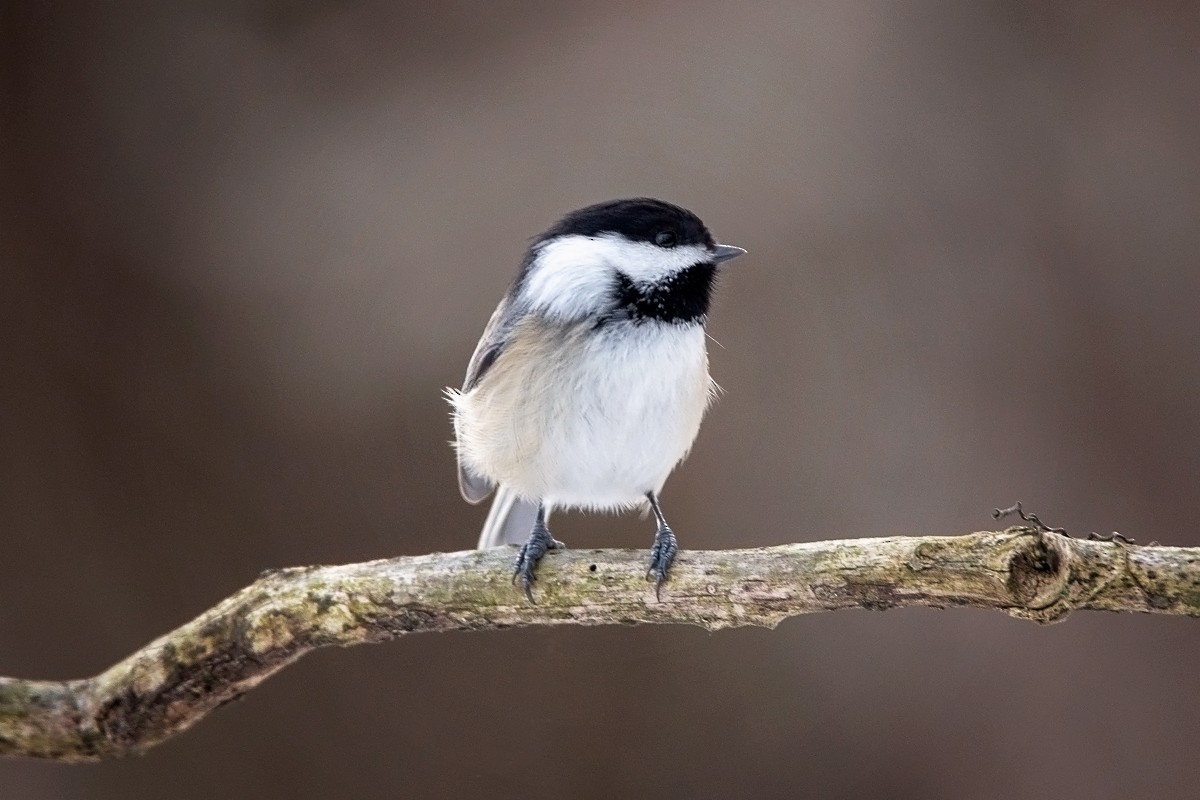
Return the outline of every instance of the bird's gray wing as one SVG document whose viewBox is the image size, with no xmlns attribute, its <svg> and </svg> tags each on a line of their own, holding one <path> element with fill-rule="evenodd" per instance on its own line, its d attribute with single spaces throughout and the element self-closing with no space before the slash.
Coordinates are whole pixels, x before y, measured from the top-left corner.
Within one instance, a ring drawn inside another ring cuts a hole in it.
<svg viewBox="0 0 1200 800">
<path fill-rule="evenodd" d="M 469 361 L 461 392 L 465 394 L 474 389 L 493 365 L 505 347 L 514 319 L 513 304 L 507 296 L 495 309 Z M 477 504 L 489 495 L 494 487 L 487 479 L 472 472 L 463 464 L 460 456 L 458 460 L 458 481 L 461 494 L 469 503 Z"/>
<path fill-rule="evenodd" d="M 514 322 L 513 304 L 507 296 L 495 309 L 469 361 L 462 388 L 464 394 L 472 390 L 489 370 L 505 347 Z"/>
<path fill-rule="evenodd" d="M 464 466 L 460 458 L 458 464 L 458 479 L 461 496 L 471 504 L 477 504 L 487 497 L 494 487 L 487 479 L 477 475 Z"/>
</svg>

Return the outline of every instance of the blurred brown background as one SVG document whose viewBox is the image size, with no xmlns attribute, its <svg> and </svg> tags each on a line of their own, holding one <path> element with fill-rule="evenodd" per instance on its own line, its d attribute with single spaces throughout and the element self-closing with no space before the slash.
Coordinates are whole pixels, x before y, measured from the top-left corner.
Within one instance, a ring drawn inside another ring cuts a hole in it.
<svg viewBox="0 0 1200 800">
<path fill-rule="evenodd" d="M 695 208 L 721 238 L 751 250 L 725 279 L 712 320 L 714 376 L 727 390 L 664 496 L 684 547 L 724 547 L 855 536 L 961 532 L 990 527 L 989 508 L 1020 498 L 1051 523 L 1195 546 L 1200 468 L 1200 15 L 1191 4 L 829 3 L 420 4 L 276 2 L 70 4 L 9 1 L 0 18 L 2 85 L 0 205 L 0 674 L 59 679 L 93 674 L 273 567 L 469 548 L 485 513 L 458 499 L 442 386 L 457 384 L 482 325 L 513 274 L 526 239 L 568 208 L 615 196 L 652 194 Z M 536 630 L 426 637 L 311 656 L 146 757 L 87 767 L 0 761 L 2 798 L 791 797 L 864 798 L 1195 797 L 1200 623 L 1178 619 L 1082 615 L 1047 629 L 981 611 L 828 614 L 716 635 L 686 628 Z M 556 532 L 574 546 L 649 546 L 650 527 L 635 518 L 558 517 Z"/>
</svg>

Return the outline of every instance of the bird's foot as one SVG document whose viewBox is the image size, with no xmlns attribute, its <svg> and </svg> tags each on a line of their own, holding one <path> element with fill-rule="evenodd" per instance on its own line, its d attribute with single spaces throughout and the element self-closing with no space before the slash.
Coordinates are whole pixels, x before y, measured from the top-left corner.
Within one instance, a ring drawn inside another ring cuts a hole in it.
<svg viewBox="0 0 1200 800">
<path fill-rule="evenodd" d="M 534 570 L 542 557 L 548 550 L 562 549 L 566 547 L 564 543 L 553 538 L 547 528 L 543 525 L 536 525 L 529 538 L 521 548 L 514 564 L 513 583 L 520 579 L 525 593 L 530 603 L 536 604 L 533 598 L 531 590 L 535 577 Z"/>
<path fill-rule="evenodd" d="M 660 587 L 664 582 L 678 550 L 677 540 L 671 529 L 663 524 L 657 530 L 651 550 L 649 564 L 646 577 L 655 576 L 655 586 L 656 598 L 659 598 Z"/>
</svg>

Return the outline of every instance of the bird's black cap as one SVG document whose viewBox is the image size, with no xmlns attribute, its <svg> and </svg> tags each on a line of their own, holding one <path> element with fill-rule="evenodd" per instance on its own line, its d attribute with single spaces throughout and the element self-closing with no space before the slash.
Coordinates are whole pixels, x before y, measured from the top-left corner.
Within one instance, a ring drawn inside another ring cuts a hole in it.
<svg viewBox="0 0 1200 800">
<path fill-rule="evenodd" d="M 539 242 L 567 235 L 594 236 L 609 233 L 619 234 L 632 241 L 653 243 L 663 231 L 673 233 L 679 245 L 701 245 L 708 248 L 715 247 L 715 241 L 703 222 L 690 210 L 656 199 L 643 197 L 613 200 L 581 208 L 566 215 L 538 238 Z"/>
</svg>

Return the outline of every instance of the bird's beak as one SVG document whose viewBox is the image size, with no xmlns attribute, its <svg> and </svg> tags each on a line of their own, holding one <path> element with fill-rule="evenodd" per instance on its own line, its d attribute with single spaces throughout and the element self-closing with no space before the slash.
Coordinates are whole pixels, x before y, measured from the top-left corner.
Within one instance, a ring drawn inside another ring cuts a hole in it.
<svg viewBox="0 0 1200 800">
<path fill-rule="evenodd" d="M 745 254 L 748 251 L 739 247 L 721 244 L 717 244 L 713 249 L 713 261 L 716 263 L 724 262 Z"/>
</svg>

